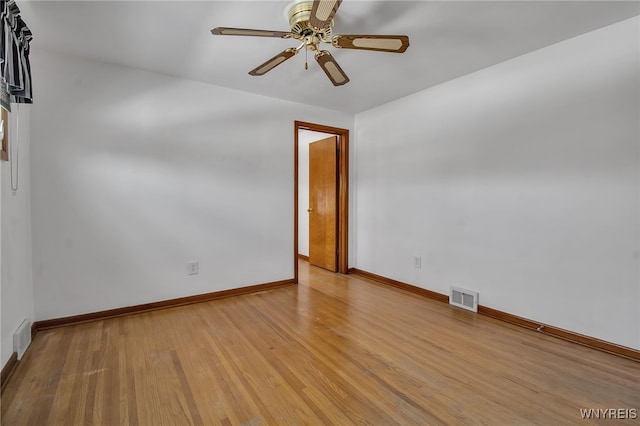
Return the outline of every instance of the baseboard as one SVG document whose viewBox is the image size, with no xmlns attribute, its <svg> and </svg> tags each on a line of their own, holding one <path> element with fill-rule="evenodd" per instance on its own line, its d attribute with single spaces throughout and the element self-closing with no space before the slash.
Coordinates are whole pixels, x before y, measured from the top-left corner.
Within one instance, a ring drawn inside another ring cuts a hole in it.
<svg viewBox="0 0 640 426">
<path fill-rule="evenodd" d="M 592 337 L 573 332 L 549 325 L 540 323 L 521 317 L 491 308 L 479 304 L 477 313 L 512 324 L 537 331 L 555 337 L 595 349 L 637 361 L 640 361 L 640 350 L 630 348 L 605 341 Z M 368 272 L 353 267 L 350 271 L 351 273 L 416 294 L 445 303 L 449 303 L 449 296 L 428 290 L 409 284 L 398 281 Z"/>
<path fill-rule="evenodd" d="M 635 360 L 640 362 L 640 351 L 630 348 L 605 341 L 549 325 L 540 323 L 508 313 L 484 306 L 478 305 L 478 313 L 487 316 L 506 322 L 530 329 L 575 343 L 592 348 Z"/>
<path fill-rule="evenodd" d="M 33 322 L 32 333 L 42 330 L 81 323 L 101 320 L 162 309 L 209 301 L 229 297 L 250 294 L 295 284 L 294 278 L 285 280 L 239 288 L 215 292 L 185 297 L 150 303 L 84 314 L 52 319 Z"/>
<path fill-rule="evenodd" d="M 0 392 L 4 391 L 5 388 L 10 378 L 16 369 L 19 362 L 17 358 L 17 353 L 13 352 L 9 359 L 2 369 L 0 375 Z"/>
<path fill-rule="evenodd" d="M 416 294 L 445 303 L 449 303 L 449 296 L 422 288 L 405 283 L 385 277 L 365 271 L 356 268 L 352 268 L 352 273 L 372 280 L 408 291 L 412 293 Z"/>
<path fill-rule="evenodd" d="M 299 254 L 297 255 L 298 259 L 303 260 L 308 262 L 309 261 L 309 257 L 305 255 L 301 254 Z"/>
</svg>

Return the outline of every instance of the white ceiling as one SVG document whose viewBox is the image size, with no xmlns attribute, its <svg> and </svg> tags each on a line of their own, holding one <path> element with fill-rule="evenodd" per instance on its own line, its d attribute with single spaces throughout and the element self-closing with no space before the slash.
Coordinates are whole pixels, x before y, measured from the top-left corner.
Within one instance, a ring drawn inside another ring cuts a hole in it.
<svg viewBox="0 0 640 426">
<path fill-rule="evenodd" d="M 288 31 L 288 26 L 282 12 L 290 1 L 18 1 L 24 19 L 34 34 L 33 48 L 67 53 L 288 100 L 354 113 L 359 112 L 503 61 L 639 14 L 640 3 L 636 1 L 381 1 L 344 0 L 336 16 L 334 34 L 407 34 L 411 44 L 406 53 L 399 54 L 328 48 L 352 81 L 339 88 L 332 85 L 310 55 L 309 69 L 304 71 L 304 52 L 284 63 L 262 77 L 249 76 L 247 72 L 288 47 L 296 47 L 297 41 L 270 38 L 213 36 L 208 32 L 214 27 L 221 26 Z"/>
</svg>

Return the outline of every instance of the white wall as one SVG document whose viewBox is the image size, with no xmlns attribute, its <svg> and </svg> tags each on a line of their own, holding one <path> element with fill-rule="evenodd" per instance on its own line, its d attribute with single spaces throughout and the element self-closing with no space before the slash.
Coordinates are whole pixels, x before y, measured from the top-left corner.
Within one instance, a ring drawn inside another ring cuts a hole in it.
<svg viewBox="0 0 640 426">
<path fill-rule="evenodd" d="M 39 92 L 32 111 L 33 254 L 36 319 L 48 319 L 293 278 L 293 132 L 295 119 L 353 129 L 353 116 L 332 111 L 104 63 L 36 50 L 32 54 L 33 75 Z M 186 263 L 192 260 L 200 261 L 200 274 L 187 276 Z"/>
<path fill-rule="evenodd" d="M 18 179 L 18 190 L 14 193 L 11 189 L 10 162 L 0 161 L 1 225 L 1 271 L 0 275 L 1 299 L 1 362 L 3 367 L 13 352 L 12 335 L 23 320 L 28 318 L 34 320 L 34 299 L 32 275 L 31 248 L 30 171 L 30 105 L 12 105 L 12 112 L 10 116 L 10 156 L 17 160 L 17 168 L 14 167 L 14 174 Z M 19 146 L 15 148 L 19 138 Z"/>
<path fill-rule="evenodd" d="M 326 133 L 318 132 L 307 130 L 299 130 L 298 135 L 298 181 L 299 185 L 298 193 L 299 197 L 298 206 L 298 254 L 309 256 L 309 214 L 307 210 L 309 206 L 309 144 L 311 143 L 334 135 Z"/>
<path fill-rule="evenodd" d="M 446 294 L 455 285 L 479 291 L 482 305 L 636 349 L 640 348 L 639 203 L 639 21 L 637 17 L 540 50 L 356 115 L 356 266 L 361 269 Z M 413 257 L 422 256 L 422 269 L 414 269 Z"/>
</svg>

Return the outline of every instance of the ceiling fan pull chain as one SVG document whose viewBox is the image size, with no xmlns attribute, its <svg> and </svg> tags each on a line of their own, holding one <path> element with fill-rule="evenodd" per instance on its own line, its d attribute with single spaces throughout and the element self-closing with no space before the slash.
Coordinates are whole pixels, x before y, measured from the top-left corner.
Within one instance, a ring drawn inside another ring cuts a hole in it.
<svg viewBox="0 0 640 426">
<path fill-rule="evenodd" d="M 305 70 L 308 70 L 308 64 L 307 60 L 308 56 L 308 50 L 305 45 Z"/>
</svg>

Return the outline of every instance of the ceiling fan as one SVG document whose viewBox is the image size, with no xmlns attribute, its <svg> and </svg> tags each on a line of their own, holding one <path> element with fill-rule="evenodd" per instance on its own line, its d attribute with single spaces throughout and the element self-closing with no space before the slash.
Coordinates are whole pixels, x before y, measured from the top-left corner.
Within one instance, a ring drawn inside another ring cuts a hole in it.
<svg viewBox="0 0 640 426">
<path fill-rule="evenodd" d="M 326 43 L 338 48 L 355 49 L 399 53 L 405 52 L 409 45 L 409 38 L 405 35 L 333 35 L 334 16 L 343 0 L 296 0 L 285 8 L 285 15 L 288 19 L 290 28 L 289 32 L 239 28 L 217 27 L 210 31 L 213 35 L 221 35 L 269 37 L 298 40 L 302 42 L 298 47 L 286 49 L 249 72 L 252 76 L 262 76 L 298 53 L 302 49 L 315 52 L 315 59 L 328 77 L 335 86 L 340 86 L 349 82 L 349 78 L 335 60 L 329 51 L 320 49 L 321 43 Z M 305 70 L 307 65 L 305 61 Z"/>
</svg>

